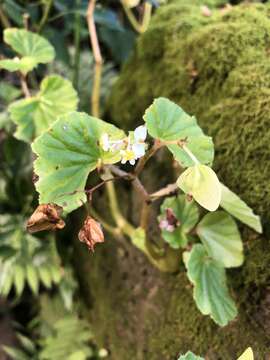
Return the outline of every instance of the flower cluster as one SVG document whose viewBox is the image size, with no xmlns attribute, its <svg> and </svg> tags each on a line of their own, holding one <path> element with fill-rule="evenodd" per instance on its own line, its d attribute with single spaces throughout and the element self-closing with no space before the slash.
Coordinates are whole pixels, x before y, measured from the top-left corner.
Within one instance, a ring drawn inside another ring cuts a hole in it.
<svg viewBox="0 0 270 360">
<path fill-rule="evenodd" d="M 108 134 L 106 133 L 103 134 L 100 139 L 100 144 L 103 151 L 109 151 L 113 152 L 120 151 L 121 159 L 121 163 L 124 164 L 128 162 L 132 165 L 134 165 L 136 160 L 140 158 L 145 155 L 146 146 L 145 142 L 147 135 L 147 131 L 146 127 L 142 125 L 136 128 L 133 132 L 129 132 L 129 136 L 122 140 L 111 140 Z"/>
</svg>

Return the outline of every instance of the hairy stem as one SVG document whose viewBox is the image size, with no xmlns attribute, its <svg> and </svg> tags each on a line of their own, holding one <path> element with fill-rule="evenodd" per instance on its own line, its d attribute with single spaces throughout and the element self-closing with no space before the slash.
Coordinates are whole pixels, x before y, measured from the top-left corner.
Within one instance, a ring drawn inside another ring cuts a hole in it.
<svg viewBox="0 0 270 360">
<path fill-rule="evenodd" d="M 96 28 L 94 20 L 94 13 L 96 2 L 96 0 L 90 0 L 88 5 L 87 14 L 87 21 L 92 49 L 95 62 L 94 75 L 93 86 L 91 98 L 91 112 L 94 117 L 99 117 L 100 92 L 101 77 L 102 71 L 102 63 L 103 61 L 98 40 Z"/>
<path fill-rule="evenodd" d="M 101 83 L 102 67 L 102 63 L 96 63 L 94 69 L 93 88 L 92 90 L 91 103 L 92 112 L 93 116 L 98 117 L 100 116 L 100 93 Z"/>
<path fill-rule="evenodd" d="M 27 98 L 31 97 L 31 94 L 29 89 L 28 86 L 27 82 L 26 77 L 24 74 L 20 73 L 20 79 L 21 87 L 25 97 Z"/>
</svg>

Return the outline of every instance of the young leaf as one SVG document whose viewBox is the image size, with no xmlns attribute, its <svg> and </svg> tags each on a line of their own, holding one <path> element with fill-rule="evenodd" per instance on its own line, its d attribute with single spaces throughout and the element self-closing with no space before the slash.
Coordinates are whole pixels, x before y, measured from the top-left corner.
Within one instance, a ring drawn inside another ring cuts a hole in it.
<svg viewBox="0 0 270 360">
<path fill-rule="evenodd" d="M 221 201 L 220 206 L 232 215 L 239 220 L 259 233 L 262 233 L 262 227 L 260 217 L 254 214 L 253 210 L 237 195 L 233 192 L 227 187 L 221 183 L 222 189 Z"/>
<path fill-rule="evenodd" d="M 43 264 L 38 268 L 39 276 L 41 280 L 45 287 L 50 288 L 51 288 L 52 284 L 52 279 L 50 271 L 49 266 L 47 266 Z"/>
<path fill-rule="evenodd" d="M 67 213 L 81 206 L 86 200 L 86 196 L 84 190 L 88 174 L 95 169 L 100 161 L 106 164 L 114 163 L 120 160 L 120 153 L 104 152 L 99 145 L 99 139 L 103 133 L 108 133 L 113 140 L 119 140 L 125 137 L 125 133 L 112 125 L 83 113 L 74 112 L 60 117 L 52 126 L 49 130 L 36 139 L 32 146 L 33 150 L 38 157 L 34 165 L 35 173 L 39 176 L 39 180 L 36 184 L 37 191 L 40 193 L 40 203 L 46 204 L 52 202 L 62 206 Z"/>
<path fill-rule="evenodd" d="M 31 142 L 36 137 L 49 128 L 49 127 L 57 118 L 59 116 L 72 111 L 76 110 L 78 101 L 77 94 L 70 81 L 66 80 L 60 76 L 56 75 L 52 75 L 43 79 L 40 90 L 36 96 L 30 98 L 17 101 L 11 104 L 9 108 L 11 118 L 17 125 L 17 129 L 14 135 L 19 139 L 27 142 Z"/>
<path fill-rule="evenodd" d="M 228 290 L 226 283 L 226 276 L 224 267 L 217 261 L 210 258 L 204 246 L 200 244 L 193 245 L 193 247 L 186 265 L 187 267 L 187 274 L 189 279 L 194 285 L 193 296 L 197 306 L 204 315 L 209 315 L 218 325 L 223 326 L 227 325 L 229 321 L 235 318 L 237 314 L 237 310 L 234 302 L 230 296 Z"/>
<path fill-rule="evenodd" d="M 190 351 L 188 351 L 185 355 L 181 355 L 178 359 L 179 360 L 205 360 L 201 357 L 197 356 Z"/>
<path fill-rule="evenodd" d="M 34 68 L 40 63 L 47 63 L 53 60 L 55 53 L 53 48 L 47 40 L 39 35 L 33 33 L 27 30 L 14 28 L 11 28 L 4 30 L 4 40 L 7 44 L 11 46 L 13 50 L 17 52 L 21 57 L 21 58 L 16 57 L 12 59 L 6 59 L 0 61 L 0 67 L 1 67 L 9 71 L 20 71 L 25 74 L 30 71 Z"/>
<path fill-rule="evenodd" d="M 206 214 L 197 227 L 197 233 L 206 248 L 209 255 L 214 259 L 222 263 L 224 267 L 236 267 L 242 265 L 244 257 L 243 256 L 243 246 L 240 234 L 234 219 L 230 215 L 223 211 L 219 211 Z"/>
<path fill-rule="evenodd" d="M 220 204 L 221 198 L 221 186 L 216 174 L 210 167 L 204 165 L 198 164 L 187 169 L 181 174 L 177 181 L 177 184 L 181 190 L 185 193 L 193 196 L 193 197 L 201 206 L 210 211 L 215 211 Z"/>
<path fill-rule="evenodd" d="M 161 207 L 161 215 L 158 219 L 162 221 L 165 215 L 167 209 L 172 209 L 176 217 L 179 222 L 179 226 L 176 226 L 174 231 L 170 232 L 165 229 L 162 229 L 162 236 L 166 242 L 168 242 L 172 248 L 178 249 L 178 248 L 186 246 L 187 242 L 187 234 L 196 224 L 199 218 L 199 213 L 198 208 L 194 201 L 187 201 L 185 195 L 179 195 L 178 197 L 174 197 L 168 198 L 164 201 Z"/>
<path fill-rule="evenodd" d="M 153 137 L 165 141 L 185 140 L 189 149 L 194 155 L 200 163 L 211 165 L 214 155 L 214 148 L 212 140 L 210 137 L 205 136 L 202 130 L 198 125 L 195 117 L 193 117 L 184 112 L 178 105 L 165 98 L 158 98 L 153 103 L 146 111 L 144 117 L 149 134 Z M 193 161 L 185 151 L 180 146 L 172 144 L 167 146 L 181 166 L 186 167 L 194 165 Z"/>
<path fill-rule="evenodd" d="M 18 264 L 14 266 L 14 283 L 16 291 L 17 296 L 20 297 L 23 291 L 25 283 L 25 269 L 22 265 Z"/>
<path fill-rule="evenodd" d="M 36 296 L 38 294 L 39 286 L 39 280 L 37 270 L 35 267 L 30 264 L 27 264 L 26 269 L 26 277 L 28 284 L 30 288 Z"/>
<path fill-rule="evenodd" d="M 249 348 L 247 348 L 243 354 L 237 359 L 239 360 L 254 360 L 254 357 L 253 352 L 250 346 Z"/>
</svg>

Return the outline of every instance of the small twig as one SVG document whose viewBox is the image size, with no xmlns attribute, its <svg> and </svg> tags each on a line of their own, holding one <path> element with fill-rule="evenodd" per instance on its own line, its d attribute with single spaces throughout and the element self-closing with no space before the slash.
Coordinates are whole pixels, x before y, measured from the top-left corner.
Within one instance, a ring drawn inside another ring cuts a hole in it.
<svg viewBox="0 0 270 360">
<path fill-rule="evenodd" d="M 150 200 L 149 199 L 149 195 L 145 188 L 141 182 L 136 175 L 132 174 L 133 173 L 128 173 L 120 169 L 116 166 L 115 165 L 111 165 L 109 168 L 112 173 L 119 176 L 120 178 L 124 178 L 132 182 L 132 184 L 137 192 L 141 195 L 143 200 L 146 201 Z"/>
<path fill-rule="evenodd" d="M 4 28 L 8 28 L 12 26 L 11 25 L 10 22 L 3 9 L 2 5 L 0 5 L 0 19 L 1 23 Z"/>
<path fill-rule="evenodd" d="M 169 184 L 165 187 L 149 195 L 150 199 L 153 201 L 154 201 L 162 197 L 170 196 L 171 195 L 175 194 L 178 190 L 179 189 L 176 183 L 172 184 Z"/>
<path fill-rule="evenodd" d="M 40 23 L 38 27 L 37 32 L 40 33 L 47 22 L 50 11 L 53 4 L 53 0 L 47 0 L 44 6 L 43 15 L 41 19 Z"/>
<path fill-rule="evenodd" d="M 24 74 L 20 73 L 20 79 L 21 87 L 25 97 L 27 98 L 31 97 L 31 94 L 27 84 L 26 76 Z"/>
<path fill-rule="evenodd" d="M 102 67 L 102 63 L 103 61 L 98 40 L 96 28 L 94 20 L 94 12 L 95 8 L 96 0 L 90 0 L 88 5 L 87 14 L 87 21 L 92 49 L 95 62 L 93 86 L 91 98 L 91 112 L 94 117 L 99 117 L 100 90 L 101 81 Z"/>
</svg>

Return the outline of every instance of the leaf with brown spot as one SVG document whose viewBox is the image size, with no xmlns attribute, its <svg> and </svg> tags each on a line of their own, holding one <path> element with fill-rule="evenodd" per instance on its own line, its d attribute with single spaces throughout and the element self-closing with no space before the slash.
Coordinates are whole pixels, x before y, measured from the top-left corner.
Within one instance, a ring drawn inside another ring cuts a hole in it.
<svg viewBox="0 0 270 360">
<path fill-rule="evenodd" d="M 61 229 L 65 227 L 65 222 L 61 218 L 62 213 L 64 209 L 56 204 L 50 203 L 48 204 L 43 204 L 39 205 L 29 219 L 27 223 L 27 229 L 30 233 L 34 233 L 39 231 L 48 230 L 52 230 Z"/>
<path fill-rule="evenodd" d="M 97 243 L 101 243 L 104 242 L 104 235 L 101 226 L 96 220 L 89 216 L 87 216 L 83 226 L 79 232 L 78 236 L 80 241 L 86 244 L 89 250 L 93 251 L 94 253 L 94 247 Z"/>
</svg>

